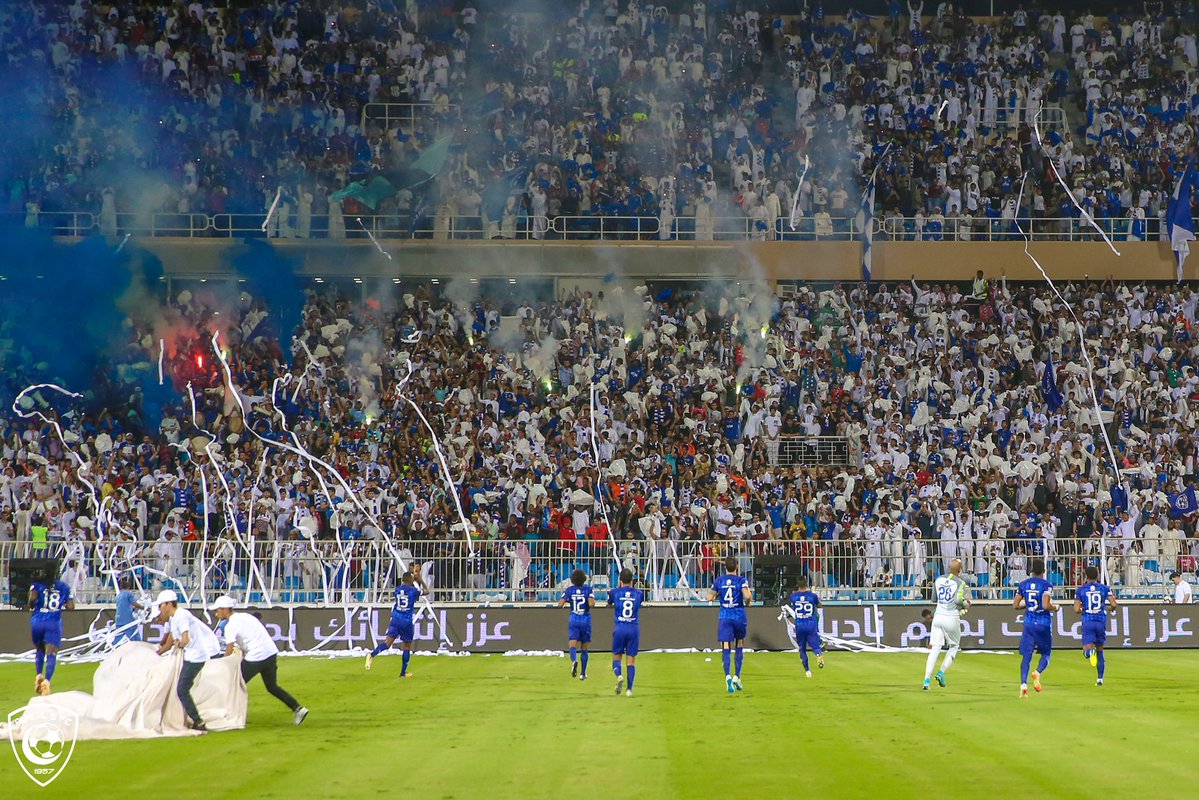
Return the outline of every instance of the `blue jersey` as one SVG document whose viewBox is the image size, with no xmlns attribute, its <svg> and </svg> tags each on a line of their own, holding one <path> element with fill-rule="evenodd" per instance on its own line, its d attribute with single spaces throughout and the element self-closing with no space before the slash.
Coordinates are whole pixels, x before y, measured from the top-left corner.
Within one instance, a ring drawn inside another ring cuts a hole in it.
<svg viewBox="0 0 1199 800">
<path fill-rule="evenodd" d="M 61 622 L 61 614 L 67 604 L 71 599 L 70 587 L 59 579 L 49 587 L 42 583 L 33 583 L 31 587 L 38 595 L 31 608 L 33 621 L 38 622 L 50 621 Z"/>
<path fill-rule="evenodd" d="M 130 624 L 135 621 L 134 606 L 136 599 L 133 593 L 128 590 L 121 590 L 116 599 L 116 604 L 115 625 L 119 627 Z"/>
<path fill-rule="evenodd" d="M 1076 591 L 1075 598 L 1082 606 L 1082 617 L 1084 621 L 1106 623 L 1108 599 L 1113 593 L 1110 587 L 1097 581 L 1091 581 L 1079 587 Z"/>
<path fill-rule="evenodd" d="M 818 625 L 818 610 L 822 604 L 815 592 L 806 590 L 793 592 L 788 600 L 788 604 L 795 614 L 795 626 L 800 627 L 814 627 Z"/>
<path fill-rule="evenodd" d="M 416 585 L 402 584 L 396 588 L 396 597 L 392 612 L 393 618 L 399 617 L 408 622 L 412 621 L 417 601 L 421 595 L 421 590 Z"/>
<path fill-rule="evenodd" d="M 617 625 L 639 625 L 639 610 L 644 599 L 644 594 L 641 590 L 631 586 L 621 586 L 610 593 L 610 602 L 614 609 L 614 620 Z"/>
<path fill-rule="evenodd" d="M 590 600 L 593 593 L 592 587 L 587 585 L 577 586 L 572 585 L 565 590 L 562 598 L 569 608 L 572 621 L 576 618 L 585 619 L 590 619 L 591 607 Z"/>
<path fill-rule="evenodd" d="M 1017 591 L 1024 599 L 1026 608 L 1024 618 L 1025 626 L 1047 626 L 1051 625 L 1053 615 L 1049 612 L 1044 610 L 1042 603 L 1043 594 L 1052 590 L 1052 586 L 1044 577 L 1030 577 L 1019 584 Z"/>
<path fill-rule="evenodd" d="M 746 619 L 746 602 L 743 591 L 747 585 L 745 577 L 735 574 L 726 574 L 719 577 L 715 582 L 713 589 L 720 607 L 719 618 L 724 619 Z"/>
</svg>

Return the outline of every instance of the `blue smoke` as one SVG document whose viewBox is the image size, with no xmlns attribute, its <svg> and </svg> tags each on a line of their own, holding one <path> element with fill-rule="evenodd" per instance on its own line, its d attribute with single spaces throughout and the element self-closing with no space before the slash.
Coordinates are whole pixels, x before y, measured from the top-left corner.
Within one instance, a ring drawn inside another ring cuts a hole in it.
<svg viewBox="0 0 1199 800">
<path fill-rule="evenodd" d="M 267 241 L 259 239 L 246 239 L 243 244 L 229 251 L 224 257 L 231 268 L 246 281 L 248 291 L 257 299 L 263 301 L 270 314 L 270 333 L 278 337 L 280 348 L 286 363 L 290 365 L 292 361 L 291 341 L 301 323 L 304 295 L 296 272 L 299 262 L 294 258 L 286 255 Z"/>
</svg>

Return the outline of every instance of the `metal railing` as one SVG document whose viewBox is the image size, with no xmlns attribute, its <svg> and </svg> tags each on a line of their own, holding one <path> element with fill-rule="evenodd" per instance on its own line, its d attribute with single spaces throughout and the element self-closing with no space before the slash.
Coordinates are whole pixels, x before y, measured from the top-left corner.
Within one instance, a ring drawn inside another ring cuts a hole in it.
<svg viewBox="0 0 1199 800">
<path fill-rule="evenodd" d="M 411 103 L 373 102 L 364 105 L 361 116 L 361 126 L 365 129 L 371 121 L 379 122 L 386 130 L 397 127 L 409 130 L 415 128 L 418 121 L 433 120 L 435 128 L 439 129 L 443 117 L 456 118 L 459 106 L 455 104 L 440 104 L 424 102 Z"/>
<path fill-rule="evenodd" d="M 87 212 L 44 212 L 0 215 L 0 222 L 38 228 L 58 236 L 79 237 L 100 234 L 115 236 L 206 238 L 367 239 L 366 228 L 378 239 L 447 241 L 482 240 L 670 241 L 853 241 L 861 235 L 855 217 L 801 217 L 793 230 L 787 218 L 777 217 L 773 226 L 762 227 L 754 217 L 734 217 L 578 216 L 539 217 L 523 215 L 495 221 L 476 215 L 425 215 L 413 221 L 407 214 L 343 214 L 340 223 L 328 215 L 300 215 L 293 209 L 283 216 L 278 210 L 266 232 L 262 228 L 267 212 L 258 214 L 215 214 L 193 213 L 117 214 L 113 220 Z M 1022 239 L 1011 220 L 981 216 L 928 217 L 924 218 L 887 216 L 874 219 L 874 238 L 878 241 L 1013 241 Z M 1099 241 L 1101 237 L 1089 223 L 1075 217 L 1039 217 L 1019 222 L 1032 239 L 1046 241 Z M 1100 228 L 1113 239 L 1124 240 L 1129 230 L 1128 217 L 1095 219 Z M 1149 219 L 1143 236 L 1150 240 L 1158 239 L 1157 219 Z"/>
<path fill-rule="evenodd" d="M 965 562 L 964 578 L 978 599 L 1009 599 L 1036 555 L 1046 558 L 1049 580 L 1071 599 L 1073 589 L 1085 581 L 1084 567 L 1101 566 L 1120 597 L 1156 599 L 1173 595 L 1167 575 L 1176 569 L 1194 584 L 1197 558 L 1186 546 L 1147 553 L 1127 550 L 1121 540 L 969 539 L 777 540 L 764 533 L 755 538 L 693 539 L 623 539 L 612 544 L 609 540 L 479 540 L 471 554 L 463 541 L 284 540 L 243 543 L 230 540 L 136 543 L 107 547 L 100 543 L 49 543 L 39 550 L 29 543 L 0 542 L 0 572 L 4 603 L 12 603 L 7 578 L 12 558 L 57 557 L 80 604 L 113 602 L 116 576 L 134 576 L 142 592 L 171 587 L 191 598 L 210 599 L 226 591 L 257 605 L 294 604 L 390 603 L 402 562 L 416 561 L 437 602 L 549 602 L 556 600 L 574 568 L 585 570 L 598 590 L 614 586 L 619 568 L 631 568 L 652 601 L 687 603 L 706 600 L 705 590 L 722 571 L 724 558 L 734 555 L 765 601 L 788 591 L 801 573 L 830 601 L 922 601 L 930 598 L 932 581 L 947 570 L 950 559 L 960 557 Z M 733 531 L 768 530 L 750 525 Z"/>
<path fill-rule="evenodd" d="M 779 437 L 777 459 L 780 466 L 787 467 L 798 465 L 846 466 L 857 463 L 848 438 L 839 436 L 815 436 L 789 435 Z M 768 453 L 772 446 L 771 440 L 764 440 Z"/>
</svg>

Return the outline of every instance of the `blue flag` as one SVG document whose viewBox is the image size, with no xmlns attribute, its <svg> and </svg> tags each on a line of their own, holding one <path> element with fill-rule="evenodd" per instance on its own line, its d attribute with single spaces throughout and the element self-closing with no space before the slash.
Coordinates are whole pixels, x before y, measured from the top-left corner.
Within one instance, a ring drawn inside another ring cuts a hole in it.
<svg viewBox="0 0 1199 800">
<path fill-rule="evenodd" d="M 1192 513 L 1199 509 L 1199 499 L 1193 486 L 1188 486 L 1184 491 L 1176 494 L 1169 495 L 1170 511 L 1169 513 L 1171 518 L 1179 518 Z"/>
<path fill-rule="evenodd" d="M 1042 380 L 1042 393 L 1044 401 L 1051 412 L 1056 412 L 1064 403 L 1064 399 L 1058 390 L 1056 384 L 1056 378 L 1051 353 L 1047 358 Z"/>
<path fill-rule="evenodd" d="M 1179 283 L 1182 279 L 1183 265 L 1189 253 L 1189 242 L 1196 239 L 1192 205 L 1196 179 L 1195 161 L 1191 159 L 1187 163 L 1182 176 L 1177 181 L 1167 206 L 1166 220 L 1172 249 L 1176 257 L 1176 277 Z"/>
<path fill-rule="evenodd" d="M 862 244 L 862 279 L 867 282 L 871 280 L 872 262 L 872 247 L 874 216 L 875 192 L 875 182 L 872 176 L 862 195 L 860 208 L 856 218 L 856 223 L 860 240 Z"/>
</svg>

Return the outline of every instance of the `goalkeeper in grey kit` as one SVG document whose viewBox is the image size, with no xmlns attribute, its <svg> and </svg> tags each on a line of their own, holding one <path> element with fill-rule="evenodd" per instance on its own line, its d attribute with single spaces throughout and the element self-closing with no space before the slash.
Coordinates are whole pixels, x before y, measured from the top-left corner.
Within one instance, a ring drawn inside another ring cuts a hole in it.
<svg viewBox="0 0 1199 800">
<path fill-rule="evenodd" d="M 942 649 L 948 649 L 935 678 L 939 686 L 946 687 L 946 673 L 960 651 L 961 627 L 960 619 L 970 606 L 970 591 L 960 576 L 963 566 L 961 559 L 954 558 L 950 563 L 949 574 L 937 578 L 934 587 L 936 606 L 931 628 L 931 645 L 926 664 L 926 671 L 922 689 L 929 690 L 937 657 Z"/>
</svg>

